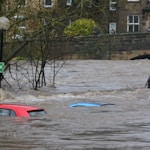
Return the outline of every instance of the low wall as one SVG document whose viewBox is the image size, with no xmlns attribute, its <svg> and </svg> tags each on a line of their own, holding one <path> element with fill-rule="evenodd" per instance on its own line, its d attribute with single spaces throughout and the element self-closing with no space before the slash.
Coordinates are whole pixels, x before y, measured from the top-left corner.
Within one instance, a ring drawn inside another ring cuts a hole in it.
<svg viewBox="0 0 150 150">
<path fill-rule="evenodd" d="M 26 57 L 27 50 L 29 53 L 33 53 L 33 55 L 39 54 L 40 48 L 42 47 L 46 47 L 47 54 L 50 59 L 54 56 L 61 56 L 62 59 L 118 59 L 116 60 L 122 59 L 127 60 L 125 59 L 130 59 L 137 56 L 145 54 L 150 54 L 150 33 L 138 33 L 134 34 L 128 34 L 102 35 L 94 36 L 80 37 L 82 36 L 74 37 L 59 37 L 51 39 L 45 39 L 47 40 L 42 39 L 36 40 L 30 40 L 26 46 L 22 48 L 22 50 L 16 55 Z M 17 48 L 20 44 L 21 46 L 21 41 L 17 42 L 16 40 L 16 43 L 9 43 L 7 47 L 5 47 L 5 52 L 4 50 L 6 56 L 14 51 L 16 46 Z M 43 43 L 47 46 L 42 46 L 39 44 Z"/>
<path fill-rule="evenodd" d="M 74 51 L 79 54 L 80 53 L 81 54 L 80 56 L 86 59 L 90 58 L 101 59 L 130 59 L 133 57 L 140 55 L 146 54 L 150 54 L 150 33 L 138 33 L 136 34 L 126 34 L 106 35 L 93 36 L 85 37 L 76 37 L 72 39 L 71 40 L 72 49 L 75 49 L 72 51 Z"/>
</svg>

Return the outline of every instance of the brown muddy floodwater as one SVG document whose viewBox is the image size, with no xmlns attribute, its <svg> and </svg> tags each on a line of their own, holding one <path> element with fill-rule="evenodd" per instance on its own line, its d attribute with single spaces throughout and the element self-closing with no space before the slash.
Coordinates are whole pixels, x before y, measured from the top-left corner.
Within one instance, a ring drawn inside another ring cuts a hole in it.
<svg viewBox="0 0 150 150">
<path fill-rule="evenodd" d="M 59 73 L 56 80 L 56 89 L 43 89 L 40 91 L 33 91 L 29 90 L 17 92 L 5 89 L 7 96 L 1 103 L 16 103 L 32 105 L 45 108 L 47 115 L 42 117 L 32 118 L 8 118 L 0 117 L 0 149 L 5 150 L 83 150 L 150 150 L 150 89 L 145 88 L 145 84 L 150 74 L 150 65 L 149 60 L 120 61 L 100 60 L 76 60 L 74 61 L 67 61 L 63 68 Z M 100 102 L 113 103 L 113 105 L 98 107 L 76 107 L 70 108 L 69 105 L 75 102 Z"/>
</svg>

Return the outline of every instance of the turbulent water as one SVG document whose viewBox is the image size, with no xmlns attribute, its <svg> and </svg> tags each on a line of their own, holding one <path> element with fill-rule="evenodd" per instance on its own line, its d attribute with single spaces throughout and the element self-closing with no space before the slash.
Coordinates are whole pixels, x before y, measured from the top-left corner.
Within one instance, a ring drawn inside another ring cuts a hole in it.
<svg viewBox="0 0 150 150">
<path fill-rule="evenodd" d="M 56 79 L 56 89 L 50 89 L 46 88 L 38 91 L 33 91 L 29 90 L 15 93 L 11 90 L 4 89 L 5 98 L 0 103 L 17 103 L 37 106 L 44 108 L 47 112 L 46 116 L 34 118 L 0 118 L 0 149 L 5 150 L 28 150 L 26 149 L 35 150 L 121 150 L 150 150 L 150 89 L 144 87 L 150 74 L 149 65 L 150 65 L 149 60 L 133 60 L 135 61 L 127 60 L 120 61 L 104 60 L 74 60 L 72 61 L 67 61 L 59 73 Z M 113 105 L 98 107 L 76 107 L 70 108 L 69 105 L 76 102 L 100 102 L 113 103 Z"/>
</svg>

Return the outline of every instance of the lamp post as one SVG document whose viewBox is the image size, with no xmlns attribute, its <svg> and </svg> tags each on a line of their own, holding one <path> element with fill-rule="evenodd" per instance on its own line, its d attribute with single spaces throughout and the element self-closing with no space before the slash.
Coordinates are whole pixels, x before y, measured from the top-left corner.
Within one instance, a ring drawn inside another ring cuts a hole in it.
<svg viewBox="0 0 150 150">
<path fill-rule="evenodd" d="M 9 18 L 7 18 L 3 16 L 4 17 L 0 17 L 0 61 L 1 67 L 0 65 L 1 69 L 2 70 L 3 70 L 4 65 L 2 64 L 4 64 L 3 61 L 3 32 L 7 30 L 8 30 L 8 29 L 10 26 L 10 21 L 7 19 Z M 3 77 L 2 76 L 3 71 L 2 71 L 0 71 L 0 90 L 1 88 L 1 82 Z"/>
</svg>

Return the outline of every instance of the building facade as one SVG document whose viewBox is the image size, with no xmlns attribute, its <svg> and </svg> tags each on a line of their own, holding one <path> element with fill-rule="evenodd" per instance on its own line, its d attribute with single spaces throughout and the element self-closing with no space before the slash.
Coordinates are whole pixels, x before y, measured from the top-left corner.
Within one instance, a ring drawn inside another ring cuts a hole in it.
<svg viewBox="0 0 150 150">
<path fill-rule="evenodd" d="M 29 33 L 44 27 L 47 25 L 54 27 L 59 25 L 61 26 L 60 30 L 63 31 L 63 27 L 69 25 L 73 21 L 80 18 L 89 18 L 94 20 L 99 23 L 102 27 L 104 33 L 114 34 L 119 33 L 125 33 L 146 32 L 150 32 L 150 0 L 92 0 L 87 1 L 83 0 L 27 0 L 6 0 L 5 6 L 3 10 L 4 14 L 10 19 L 11 23 L 11 35 L 12 39 L 20 39 Z M 66 24 L 61 25 L 62 21 Z M 54 33 L 55 28 L 51 29 Z M 62 34 L 64 32 L 59 32 Z"/>
<path fill-rule="evenodd" d="M 113 16 L 110 22 L 109 23 L 109 32 L 110 34 L 112 29 L 113 29 L 117 32 L 115 33 L 124 33 L 143 32 L 147 32 L 149 27 L 150 27 L 150 0 L 115 0 L 110 0 L 110 15 Z"/>
</svg>

